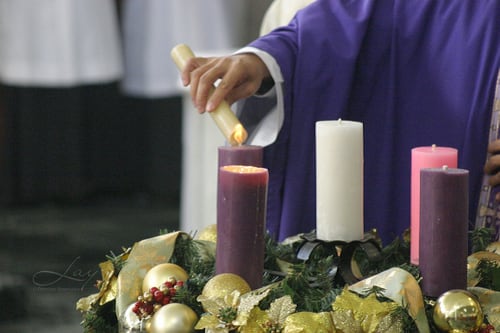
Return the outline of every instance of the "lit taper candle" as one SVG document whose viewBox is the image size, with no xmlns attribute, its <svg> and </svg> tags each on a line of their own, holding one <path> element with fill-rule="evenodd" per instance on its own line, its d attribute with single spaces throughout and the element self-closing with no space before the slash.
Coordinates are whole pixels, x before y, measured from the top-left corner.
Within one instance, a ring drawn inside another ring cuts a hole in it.
<svg viewBox="0 0 500 333">
<path fill-rule="evenodd" d="M 231 109 L 227 102 L 223 100 L 217 108 L 209 113 L 224 136 L 231 145 L 242 145 L 246 140 L 248 135 L 245 129 Z M 188 46 L 184 44 L 180 44 L 171 49 L 171 56 L 177 67 L 181 70 L 184 68 L 188 60 L 194 57 L 194 54 Z"/>
</svg>

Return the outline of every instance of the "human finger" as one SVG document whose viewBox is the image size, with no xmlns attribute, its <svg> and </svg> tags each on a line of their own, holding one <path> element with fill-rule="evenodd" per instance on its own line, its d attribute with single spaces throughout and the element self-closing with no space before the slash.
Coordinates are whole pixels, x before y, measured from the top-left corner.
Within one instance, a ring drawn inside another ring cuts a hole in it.
<svg viewBox="0 0 500 333">
<path fill-rule="evenodd" d="M 489 175 L 491 175 L 500 171 L 500 155 L 496 154 L 498 155 L 491 155 L 486 162 L 484 168 L 484 172 Z"/>
<path fill-rule="evenodd" d="M 197 68 L 193 69 L 190 75 L 190 93 L 192 101 L 194 105 L 198 110 L 201 113 L 205 112 L 206 101 L 207 101 L 210 94 L 213 89 L 213 85 L 218 79 L 217 75 L 213 75 L 213 69 L 217 64 L 217 58 L 204 58 L 204 62 L 199 64 Z M 207 76 L 207 71 L 209 73 Z"/>
<path fill-rule="evenodd" d="M 500 185 L 500 172 L 496 172 L 492 174 L 491 174 L 488 181 L 490 186 L 496 186 Z"/>
<path fill-rule="evenodd" d="M 182 68 L 181 73 L 181 80 L 184 86 L 188 86 L 191 82 L 191 73 L 196 69 L 200 67 L 207 62 L 207 58 L 194 57 L 187 60 L 185 66 Z"/>
<path fill-rule="evenodd" d="M 224 100 L 231 104 L 238 100 L 251 96 L 257 92 L 265 76 L 269 74 L 266 67 L 257 56 L 250 54 L 240 54 L 230 58 L 229 61 L 225 64 L 226 68 L 224 72 L 220 83 L 210 97 L 207 103 L 207 111 L 212 111 Z"/>
<path fill-rule="evenodd" d="M 234 86 L 232 76 L 229 72 L 235 69 L 230 66 L 232 61 L 231 57 L 223 57 L 221 58 L 216 58 L 210 61 L 204 66 L 200 68 L 196 71 L 196 88 L 192 90 L 192 95 L 194 99 L 194 102 L 201 111 L 213 111 L 225 98 L 227 94 Z M 215 105 L 207 105 L 209 99 L 216 101 Z M 218 80 L 219 83 L 215 89 L 215 84 Z M 215 94 L 216 98 L 212 99 L 213 94 Z"/>
<path fill-rule="evenodd" d="M 500 139 L 498 139 L 493 141 L 488 144 L 488 152 L 492 154 L 495 154 L 500 153 Z"/>
</svg>

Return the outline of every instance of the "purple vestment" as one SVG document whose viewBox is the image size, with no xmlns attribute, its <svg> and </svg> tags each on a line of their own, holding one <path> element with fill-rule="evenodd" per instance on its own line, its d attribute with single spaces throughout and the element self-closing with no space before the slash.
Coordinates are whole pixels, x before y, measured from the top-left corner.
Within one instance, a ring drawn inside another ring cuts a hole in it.
<svg viewBox="0 0 500 333">
<path fill-rule="evenodd" d="M 315 121 L 342 119 L 364 122 L 364 209 L 365 231 L 375 227 L 386 244 L 410 226 L 410 187 L 411 149 L 418 146 L 447 146 L 459 149 L 459 167 L 470 170 L 470 221 L 473 226 L 488 140 L 488 132 L 496 77 L 500 64 L 500 0 L 318 0 L 298 14 L 289 26 L 280 28 L 249 44 L 272 55 L 280 66 L 284 79 L 285 120 L 276 141 L 265 149 L 264 160 L 270 174 L 267 225 L 269 232 L 279 239 L 315 229 Z"/>
</svg>

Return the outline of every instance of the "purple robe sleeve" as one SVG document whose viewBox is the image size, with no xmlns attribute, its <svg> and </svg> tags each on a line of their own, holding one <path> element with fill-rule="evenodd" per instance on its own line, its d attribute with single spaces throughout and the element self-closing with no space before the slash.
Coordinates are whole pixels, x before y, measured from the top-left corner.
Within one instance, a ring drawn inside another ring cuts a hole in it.
<svg viewBox="0 0 500 333">
<path fill-rule="evenodd" d="M 276 141 L 265 149 L 265 163 L 270 172 L 267 229 L 278 239 L 314 229 L 316 204 L 314 126 L 317 120 L 343 119 L 364 122 L 365 176 L 364 182 L 365 230 L 376 228 L 386 244 L 410 226 L 410 155 L 412 147 L 436 145 L 453 147 L 459 149 L 459 167 L 470 170 L 470 202 L 471 222 L 475 214 L 488 138 L 488 129 L 494 90 L 495 76 L 500 65 L 500 0 L 463 1 L 415 0 L 318 0 L 297 14 L 289 26 L 277 29 L 249 44 L 272 55 L 280 66 L 284 81 L 284 122 Z"/>
</svg>

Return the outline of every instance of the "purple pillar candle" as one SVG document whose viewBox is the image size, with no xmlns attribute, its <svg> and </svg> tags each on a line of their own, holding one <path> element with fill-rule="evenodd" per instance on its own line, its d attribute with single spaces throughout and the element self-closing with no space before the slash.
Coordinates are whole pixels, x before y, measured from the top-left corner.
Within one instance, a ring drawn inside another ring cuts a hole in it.
<svg viewBox="0 0 500 333">
<path fill-rule="evenodd" d="M 264 266 L 265 246 L 265 223 L 268 181 L 268 170 L 264 168 L 236 165 L 230 165 L 219 168 L 218 181 L 217 225 L 216 260 L 216 274 L 227 273 L 232 273 L 241 277 L 254 289 L 260 288 L 262 284 L 262 278 Z"/>
<path fill-rule="evenodd" d="M 249 145 L 244 145 L 240 146 L 223 146 L 218 148 L 218 167 L 229 165 L 245 165 L 259 167 L 263 167 L 263 147 L 259 146 Z"/>
<path fill-rule="evenodd" d="M 424 295 L 432 297 L 438 297 L 445 292 L 452 289 L 466 289 L 467 285 L 468 225 L 468 170 L 444 167 L 440 168 L 427 168 L 421 169 L 420 180 L 420 223 L 419 266 L 422 277 L 422 290 Z"/>
</svg>

